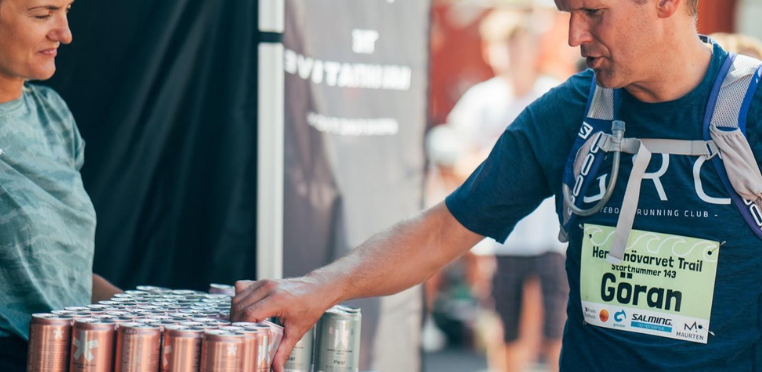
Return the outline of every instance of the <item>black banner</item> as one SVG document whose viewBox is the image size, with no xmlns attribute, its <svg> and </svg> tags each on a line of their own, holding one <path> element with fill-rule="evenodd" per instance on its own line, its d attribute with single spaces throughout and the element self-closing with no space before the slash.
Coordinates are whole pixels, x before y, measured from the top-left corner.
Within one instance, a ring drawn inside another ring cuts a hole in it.
<svg viewBox="0 0 762 372">
<path fill-rule="evenodd" d="M 343 255 L 374 234 L 419 211 L 422 206 L 424 165 L 423 136 L 426 123 L 429 11 L 429 1 L 362 0 L 286 0 L 285 54 L 284 58 L 286 103 L 285 123 L 284 276 L 302 275 Z M 391 372 L 419 370 L 419 341 L 422 296 L 418 288 L 390 298 L 361 300 L 355 304 L 363 307 L 361 370 Z"/>
<path fill-rule="evenodd" d="M 86 143 L 86 161 L 82 172 L 85 186 L 94 203 L 98 218 L 94 270 L 126 289 L 142 283 L 180 288 L 207 289 L 210 282 L 233 283 L 237 278 L 255 278 L 257 66 L 257 2 L 230 0 L 132 0 L 128 1 L 77 1 L 69 15 L 75 42 L 61 48 L 56 76 L 49 82 L 69 104 Z"/>
</svg>

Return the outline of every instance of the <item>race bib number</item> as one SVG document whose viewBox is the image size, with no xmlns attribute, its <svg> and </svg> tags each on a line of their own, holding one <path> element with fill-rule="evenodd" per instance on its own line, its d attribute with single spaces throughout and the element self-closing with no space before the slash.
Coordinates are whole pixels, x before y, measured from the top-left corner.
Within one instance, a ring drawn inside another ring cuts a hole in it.
<svg viewBox="0 0 762 372">
<path fill-rule="evenodd" d="M 580 293 L 585 322 L 597 326 L 706 344 L 707 340 L 719 251 L 719 243 L 711 241 L 666 234 L 632 230 L 622 262 L 616 266 L 605 261 L 612 243 L 615 227 L 585 224 L 582 248 L 580 283 Z"/>
</svg>

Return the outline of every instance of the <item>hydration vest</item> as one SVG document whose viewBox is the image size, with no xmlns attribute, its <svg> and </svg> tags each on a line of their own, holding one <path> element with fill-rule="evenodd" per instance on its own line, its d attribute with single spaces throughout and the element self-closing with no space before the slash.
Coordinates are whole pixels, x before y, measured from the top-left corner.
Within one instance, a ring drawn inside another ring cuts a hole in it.
<svg viewBox="0 0 762 372">
<path fill-rule="evenodd" d="M 626 129 L 623 122 L 616 119 L 621 90 L 602 88 L 593 81 L 588 100 L 585 117 L 576 140 L 567 160 L 563 176 L 564 197 L 560 241 L 568 241 L 568 232 L 579 216 L 588 216 L 597 213 L 605 204 L 613 191 L 618 173 L 619 157 L 622 152 L 635 155 L 632 170 L 627 185 L 610 252 L 607 257 L 608 263 L 617 264 L 622 260 L 636 213 L 642 179 L 653 153 L 695 156 L 700 156 L 712 161 L 725 188 L 744 219 L 755 234 L 762 240 L 762 175 L 746 138 L 746 118 L 752 100 L 762 75 L 762 61 L 731 53 L 720 70 L 711 92 L 703 122 L 703 140 L 646 139 L 628 138 L 624 136 Z M 608 153 L 614 155 L 614 162 L 608 187 L 601 200 L 587 202 L 584 197 L 591 184 L 596 183 L 597 174 Z"/>
</svg>

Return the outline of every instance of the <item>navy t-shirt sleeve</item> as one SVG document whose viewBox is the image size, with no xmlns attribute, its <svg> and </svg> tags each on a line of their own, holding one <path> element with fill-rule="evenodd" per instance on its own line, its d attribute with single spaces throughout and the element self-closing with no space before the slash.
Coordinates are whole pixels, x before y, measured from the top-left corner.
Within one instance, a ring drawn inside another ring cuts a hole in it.
<svg viewBox="0 0 762 372">
<path fill-rule="evenodd" d="M 560 193 L 561 177 L 564 164 L 582 121 L 592 78 L 592 71 L 586 71 L 572 77 L 559 87 L 553 89 L 524 110 L 514 122 L 509 125 L 487 158 L 461 186 L 446 198 L 446 205 L 455 218 L 469 230 L 501 242 L 505 240 L 518 222 L 532 211 L 546 198 Z"/>
</svg>

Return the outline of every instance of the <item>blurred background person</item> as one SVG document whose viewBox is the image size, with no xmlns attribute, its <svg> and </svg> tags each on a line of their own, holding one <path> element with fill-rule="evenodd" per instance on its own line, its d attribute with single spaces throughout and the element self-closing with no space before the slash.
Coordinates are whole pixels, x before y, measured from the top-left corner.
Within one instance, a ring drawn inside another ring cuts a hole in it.
<svg viewBox="0 0 762 372">
<path fill-rule="evenodd" d="M 721 47 L 727 51 L 732 52 L 762 60 L 762 42 L 758 39 L 747 35 L 736 33 L 714 33 L 709 36 L 718 43 Z"/>
<path fill-rule="evenodd" d="M 540 205 L 536 211 L 518 224 L 506 242 L 500 243 L 487 238 L 473 249 L 475 267 L 472 271 L 474 291 L 486 308 L 493 308 L 499 316 L 498 332 L 492 332 L 496 327 L 481 327 L 486 331 L 484 338 L 492 368 L 508 372 L 524 371 L 528 364 L 541 358 L 549 371 L 557 371 L 568 290 L 564 266 L 565 245 L 557 241 L 558 225 L 553 199 L 548 199 Z M 556 80 L 540 74 L 538 66 L 540 31 L 531 27 L 543 23 L 543 13 L 519 9 L 497 9 L 490 12 L 480 23 L 481 48 L 484 61 L 491 67 L 495 77 L 470 87 L 448 115 L 447 124 L 461 142 L 462 150 L 454 165 L 454 173 L 461 183 L 485 159 L 506 127 L 531 103 L 558 84 Z"/>
</svg>

